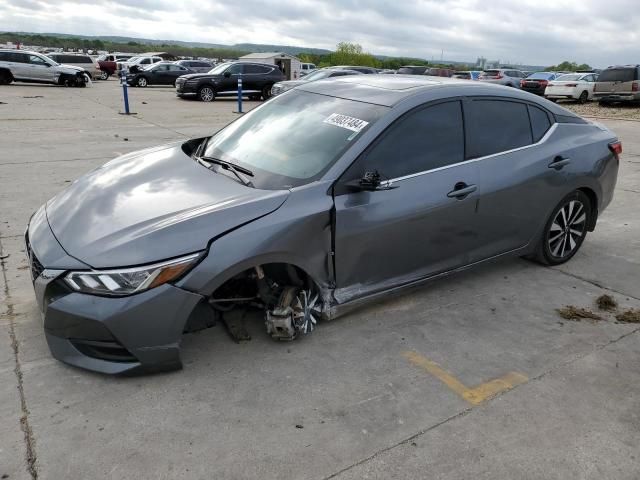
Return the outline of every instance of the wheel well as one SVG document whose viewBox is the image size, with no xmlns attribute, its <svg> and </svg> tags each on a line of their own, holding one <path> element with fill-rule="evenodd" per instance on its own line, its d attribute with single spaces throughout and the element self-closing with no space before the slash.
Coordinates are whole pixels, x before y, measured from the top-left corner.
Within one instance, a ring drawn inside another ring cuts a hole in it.
<svg viewBox="0 0 640 480">
<path fill-rule="evenodd" d="M 598 201 L 596 193 L 590 188 L 585 187 L 577 189 L 586 195 L 589 199 L 591 208 L 591 216 L 587 225 L 588 231 L 593 231 L 596 225 L 598 214 Z"/>
</svg>

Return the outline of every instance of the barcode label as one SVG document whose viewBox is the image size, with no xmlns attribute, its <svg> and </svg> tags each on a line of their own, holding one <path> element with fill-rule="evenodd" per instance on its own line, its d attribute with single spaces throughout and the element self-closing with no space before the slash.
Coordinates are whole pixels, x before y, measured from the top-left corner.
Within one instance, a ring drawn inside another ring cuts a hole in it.
<svg viewBox="0 0 640 480">
<path fill-rule="evenodd" d="M 359 132 L 367 126 L 369 122 L 349 116 L 336 113 L 333 113 L 322 122 L 332 125 L 350 130 L 354 132 Z"/>
</svg>

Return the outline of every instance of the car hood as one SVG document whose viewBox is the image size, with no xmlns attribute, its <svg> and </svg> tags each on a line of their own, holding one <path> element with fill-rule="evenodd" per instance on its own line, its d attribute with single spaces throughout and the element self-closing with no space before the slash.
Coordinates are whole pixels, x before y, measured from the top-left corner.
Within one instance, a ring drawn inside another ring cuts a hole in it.
<svg viewBox="0 0 640 480">
<path fill-rule="evenodd" d="M 256 189 L 245 186 L 226 174 L 210 171 L 185 154 L 181 144 L 171 144 L 128 154 L 111 161 L 80 178 L 46 204 L 46 212 L 49 224 L 57 240 L 69 255 L 95 268 L 121 267 L 149 263 L 205 249 L 210 240 L 279 208 L 290 194 L 288 190 L 273 191 Z"/>
<path fill-rule="evenodd" d="M 180 78 L 183 78 L 187 80 L 192 79 L 206 78 L 217 79 L 223 78 L 223 75 L 214 75 L 206 73 L 192 73 L 190 74 L 186 74 L 181 76 Z"/>
</svg>

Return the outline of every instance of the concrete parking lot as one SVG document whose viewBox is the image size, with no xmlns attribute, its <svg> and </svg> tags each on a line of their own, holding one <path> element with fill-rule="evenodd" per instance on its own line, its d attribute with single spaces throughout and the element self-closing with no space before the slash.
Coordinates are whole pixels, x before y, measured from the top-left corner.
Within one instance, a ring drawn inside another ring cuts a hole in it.
<svg viewBox="0 0 640 480">
<path fill-rule="evenodd" d="M 622 139 L 624 150 L 615 199 L 574 259 L 560 268 L 547 268 L 519 259 L 505 260 L 438 281 L 391 300 L 372 305 L 333 322 L 321 324 L 314 334 L 291 343 L 276 343 L 267 338 L 259 318 L 251 325 L 252 341 L 234 344 L 221 326 L 183 337 L 183 371 L 130 378 L 108 377 L 69 367 L 49 357 L 21 239 L 29 214 L 74 179 L 117 155 L 168 141 L 209 134 L 236 117 L 234 100 L 222 100 L 209 104 L 177 99 L 170 88 L 131 89 L 132 110 L 138 115 L 123 116 L 119 86 L 113 79 L 86 89 L 17 85 L 0 87 L 0 367 L 0 477 L 4 479 L 372 479 L 640 479 L 640 324 L 617 323 L 613 313 L 603 313 L 604 321 L 571 321 L 561 318 L 555 310 L 569 304 L 594 310 L 597 296 L 611 294 L 623 309 L 640 307 L 640 122 L 603 120 Z"/>
</svg>

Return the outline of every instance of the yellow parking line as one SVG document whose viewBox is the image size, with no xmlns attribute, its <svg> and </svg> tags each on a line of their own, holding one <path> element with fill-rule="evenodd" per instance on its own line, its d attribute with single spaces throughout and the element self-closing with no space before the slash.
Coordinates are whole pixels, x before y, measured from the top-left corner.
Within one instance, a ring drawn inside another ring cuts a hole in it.
<svg viewBox="0 0 640 480">
<path fill-rule="evenodd" d="M 516 372 L 510 372 L 503 376 L 481 384 L 473 388 L 468 388 L 461 382 L 435 362 L 414 351 L 407 351 L 402 354 L 410 363 L 423 369 L 437 378 L 457 394 L 473 405 L 478 405 L 502 392 L 510 390 L 516 386 L 527 382 L 529 378 L 524 375 Z"/>
</svg>

